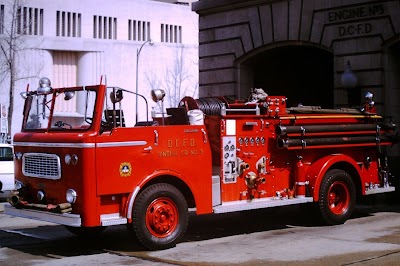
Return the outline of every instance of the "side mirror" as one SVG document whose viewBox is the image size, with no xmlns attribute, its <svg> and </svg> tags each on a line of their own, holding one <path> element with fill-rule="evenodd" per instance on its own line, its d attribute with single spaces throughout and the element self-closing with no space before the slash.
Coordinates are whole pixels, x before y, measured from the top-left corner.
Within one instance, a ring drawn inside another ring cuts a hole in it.
<svg viewBox="0 0 400 266">
<path fill-rule="evenodd" d="M 117 90 L 116 89 L 115 94 L 113 90 L 110 94 L 110 99 L 113 104 L 120 102 L 123 98 L 123 91 L 121 90 Z"/>
</svg>

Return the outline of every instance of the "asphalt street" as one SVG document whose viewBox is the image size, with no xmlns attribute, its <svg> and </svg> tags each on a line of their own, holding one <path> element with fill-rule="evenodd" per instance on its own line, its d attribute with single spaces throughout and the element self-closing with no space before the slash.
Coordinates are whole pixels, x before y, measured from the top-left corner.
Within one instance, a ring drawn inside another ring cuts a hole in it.
<svg viewBox="0 0 400 266">
<path fill-rule="evenodd" d="M 166 250 L 150 252 L 137 245 L 125 226 L 117 226 L 108 228 L 95 239 L 82 239 L 71 234 L 63 226 L 8 216 L 3 213 L 1 209 L 4 203 L 0 204 L 0 264 L 5 265 L 163 265 L 287 265 L 296 263 L 296 265 L 400 265 L 400 205 L 383 202 L 376 202 L 371 205 L 358 205 L 354 214 L 345 224 L 337 226 L 322 226 L 316 223 L 313 216 L 306 215 L 302 208 L 292 206 L 284 208 L 218 215 L 191 216 L 189 228 L 184 240 L 174 248 Z"/>
</svg>

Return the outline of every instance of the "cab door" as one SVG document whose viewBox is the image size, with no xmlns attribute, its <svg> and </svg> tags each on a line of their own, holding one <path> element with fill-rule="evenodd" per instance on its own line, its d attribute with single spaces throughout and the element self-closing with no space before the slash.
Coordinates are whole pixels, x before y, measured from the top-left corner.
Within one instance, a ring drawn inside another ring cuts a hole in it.
<svg viewBox="0 0 400 266">
<path fill-rule="evenodd" d="M 127 128 L 119 127 L 103 133 L 97 137 L 96 146 L 96 159 L 97 195 L 128 193 L 132 192 L 138 183 L 151 172 L 150 166 L 154 160 L 154 152 L 155 132 L 148 127 L 139 127 Z"/>
</svg>

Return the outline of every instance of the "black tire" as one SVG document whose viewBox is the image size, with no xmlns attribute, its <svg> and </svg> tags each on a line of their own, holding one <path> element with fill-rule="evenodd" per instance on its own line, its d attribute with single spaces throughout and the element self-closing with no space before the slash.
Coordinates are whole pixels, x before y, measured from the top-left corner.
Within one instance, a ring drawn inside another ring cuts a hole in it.
<svg viewBox="0 0 400 266">
<path fill-rule="evenodd" d="M 175 187 L 169 184 L 163 183 L 151 185 L 138 195 L 133 208 L 133 229 L 136 237 L 142 245 L 151 250 L 156 250 L 167 249 L 173 247 L 181 240 L 185 233 L 188 226 L 189 216 L 187 203 L 181 192 Z"/>
<path fill-rule="evenodd" d="M 101 233 L 107 228 L 106 226 L 88 227 L 79 227 L 65 226 L 66 229 L 70 232 L 78 236 L 83 237 L 93 237 L 97 236 Z"/>
<path fill-rule="evenodd" d="M 343 224 L 351 215 L 354 209 L 356 198 L 356 193 L 354 184 L 349 174 L 343 170 L 333 169 L 326 173 L 322 181 L 319 194 L 319 207 L 323 221 L 328 225 L 332 225 Z"/>
</svg>

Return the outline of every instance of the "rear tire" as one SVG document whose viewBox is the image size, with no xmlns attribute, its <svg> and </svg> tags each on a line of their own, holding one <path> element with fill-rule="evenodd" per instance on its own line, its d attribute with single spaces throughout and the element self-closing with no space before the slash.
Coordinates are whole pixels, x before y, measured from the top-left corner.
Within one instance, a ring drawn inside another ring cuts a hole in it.
<svg viewBox="0 0 400 266">
<path fill-rule="evenodd" d="M 354 184 L 349 174 L 343 170 L 333 169 L 326 173 L 322 181 L 319 194 L 319 207 L 323 221 L 329 225 L 343 224 L 351 215 L 354 209 L 355 203 L 356 193 Z"/>
<path fill-rule="evenodd" d="M 163 183 L 159 183 L 150 186 L 138 195 L 133 208 L 133 228 L 137 238 L 143 246 L 151 250 L 167 249 L 175 246 L 181 240 L 185 233 L 187 228 L 189 219 L 188 206 L 183 194 L 175 187 L 169 184 Z"/>
</svg>

